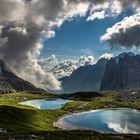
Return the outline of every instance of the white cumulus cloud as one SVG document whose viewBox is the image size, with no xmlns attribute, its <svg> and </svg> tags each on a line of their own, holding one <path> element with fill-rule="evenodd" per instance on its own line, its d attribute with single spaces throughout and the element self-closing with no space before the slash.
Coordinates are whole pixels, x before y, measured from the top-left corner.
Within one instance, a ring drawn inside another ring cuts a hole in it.
<svg viewBox="0 0 140 140">
<path fill-rule="evenodd" d="M 104 58 L 109 60 L 114 56 L 111 52 L 111 55 L 110 53 L 106 53 L 102 55 L 99 57 L 99 59 L 103 59 Z"/>
<path fill-rule="evenodd" d="M 128 48 L 136 47 L 140 47 L 140 36 L 139 38 L 140 34 L 140 14 L 135 14 L 135 15 L 128 17 L 124 18 L 121 22 L 117 23 L 112 27 L 107 29 L 106 33 L 100 38 L 100 39 L 109 43 L 112 47 L 116 47 L 121 46 Z"/>
</svg>

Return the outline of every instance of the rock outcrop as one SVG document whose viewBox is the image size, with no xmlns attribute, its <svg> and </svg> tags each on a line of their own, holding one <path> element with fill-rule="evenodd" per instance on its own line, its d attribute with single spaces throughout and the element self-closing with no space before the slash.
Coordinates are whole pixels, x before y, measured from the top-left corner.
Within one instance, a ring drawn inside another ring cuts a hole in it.
<svg viewBox="0 0 140 140">
<path fill-rule="evenodd" d="M 131 53 L 125 53 L 123 54 L 122 54 L 117 57 L 113 58 L 109 61 L 107 63 L 106 68 L 103 79 L 102 80 L 100 90 L 104 91 L 107 90 L 117 90 L 128 89 L 139 88 L 140 86 L 140 55 L 135 55 Z"/>
<path fill-rule="evenodd" d="M 20 78 L 11 72 L 7 70 L 3 61 L 1 59 L 0 62 L 0 94 L 5 93 L 11 93 L 23 91 L 28 91 L 32 92 L 37 91 L 44 91 L 41 89 L 37 88 L 32 84 L 27 81 L 24 80 Z"/>
</svg>

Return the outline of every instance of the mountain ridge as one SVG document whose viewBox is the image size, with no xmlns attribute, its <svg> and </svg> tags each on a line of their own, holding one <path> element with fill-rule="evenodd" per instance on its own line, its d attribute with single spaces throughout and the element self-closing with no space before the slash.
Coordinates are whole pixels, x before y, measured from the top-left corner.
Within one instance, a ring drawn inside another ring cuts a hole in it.
<svg viewBox="0 0 140 140">
<path fill-rule="evenodd" d="M 105 69 L 105 64 L 106 66 L 107 59 L 103 59 L 105 58 L 101 59 L 95 64 L 93 65 L 84 66 L 80 67 L 73 72 L 68 78 L 68 76 L 66 77 L 61 78 L 60 80 L 62 83 L 63 90 L 60 92 L 66 93 L 83 92 L 83 91 L 86 92 L 99 91 L 100 85 L 101 80 Z M 95 73 L 97 74 L 94 74 Z"/>
<path fill-rule="evenodd" d="M 110 61 L 108 61 L 103 79 L 102 80 L 100 89 L 101 91 L 108 90 L 119 90 L 126 89 L 139 88 L 140 86 L 140 55 L 128 55 L 131 53 L 127 53 L 129 54 L 124 56 L 125 57 L 120 57 L 118 62 L 116 62 L 116 56 L 115 58 L 111 58 Z"/>
<path fill-rule="evenodd" d="M 65 93 L 84 92 L 86 91 L 89 92 L 93 91 L 94 92 L 98 91 L 115 90 L 131 89 L 138 88 L 140 87 L 140 55 L 135 55 L 134 53 L 130 52 L 124 52 L 126 53 L 122 53 L 117 56 L 110 59 L 111 60 L 103 59 L 99 59 L 97 63 L 93 65 L 88 66 L 80 67 L 73 72 L 69 77 L 64 77 L 59 80 L 63 82 L 62 83 L 63 91 L 60 92 Z M 100 63 L 101 64 L 103 60 L 107 62 L 102 65 L 101 67 Z"/>
<path fill-rule="evenodd" d="M 43 89 L 38 88 L 34 86 L 34 85 L 29 82 L 24 80 L 21 78 L 20 78 L 13 73 L 7 68 L 6 67 L 3 60 L 0 60 L 0 93 L 12 93 L 24 91 L 28 91 L 32 92 L 37 91 L 43 91 Z"/>
</svg>

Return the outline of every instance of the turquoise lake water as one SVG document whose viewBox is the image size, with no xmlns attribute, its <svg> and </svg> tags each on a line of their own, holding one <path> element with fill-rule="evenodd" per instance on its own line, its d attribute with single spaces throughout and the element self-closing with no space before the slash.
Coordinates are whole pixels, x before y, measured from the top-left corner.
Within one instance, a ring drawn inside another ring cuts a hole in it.
<svg viewBox="0 0 140 140">
<path fill-rule="evenodd" d="M 66 103 L 71 102 L 70 100 L 60 99 L 59 98 L 57 99 L 46 100 L 44 99 L 30 100 L 22 102 L 18 103 L 20 104 L 23 105 L 31 106 L 38 109 L 43 110 L 48 110 L 59 109 L 65 105 Z"/>
<path fill-rule="evenodd" d="M 56 123 L 57 127 L 65 129 L 89 129 L 94 130 L 99 132 L 114 133 L 123 133 L 127 134 L 128 133 L 135 134 L 140 133 L 140 112 L 136 110 L 128 109 L 112 109 L 108 110 L 99 110 L 87 112 L 79 113 L 74 114 L 65 116 L 61 118 Z"/>
</svg>

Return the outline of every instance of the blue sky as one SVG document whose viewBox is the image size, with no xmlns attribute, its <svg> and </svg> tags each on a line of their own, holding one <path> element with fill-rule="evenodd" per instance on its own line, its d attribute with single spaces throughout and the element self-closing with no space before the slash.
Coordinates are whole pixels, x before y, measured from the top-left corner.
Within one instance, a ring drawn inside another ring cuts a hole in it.
<svg viewBox="0 0 140 140">
<path fill-rule="evenodd" d="M 82 55 L 92 55 L 96 58 L 105 53 L 112 53 L 115 55 L 123 51 L 128 51 L 126 50 L 111 50 L 107 43 L 103 42 L 100 41 L 100 37 L 105 33 L 107 28 L 111 27 L 116 23 L 120 21 L 126 16 L 132 15 L 131 14 L 131 12 L 126 12 L 128 13 L 123 13 L 119 16 L 115 18 L 110 17 L 101 20 L 97 19 L 93 21 L 86 21 L 86 17 L 77 17 L 70 21 L 66 21 L 61 27 L 55 30 L 56 34 L 54 38 L 48 39 L 50 40 L 45 41 L 45 46 L 43 50 L 42 51 L 42 55 L 43 57 L 47 57 L 53 54 L 55 54 L 57 57 L 65 59 L 70 58 L 76 58 Z"/>
</svg>

